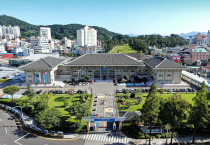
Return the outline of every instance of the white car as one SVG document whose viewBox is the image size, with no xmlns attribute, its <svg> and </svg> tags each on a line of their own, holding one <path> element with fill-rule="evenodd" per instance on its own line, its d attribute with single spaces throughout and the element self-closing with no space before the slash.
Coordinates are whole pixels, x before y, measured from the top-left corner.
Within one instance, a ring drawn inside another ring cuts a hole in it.
<svg viewBox="0 0 210 145">
<path fill-rule="evenodd" d="M 118 93 L 122 93 L 122 89 L 118 89 L 117 93 L 118 91 Z"/>
</svg>

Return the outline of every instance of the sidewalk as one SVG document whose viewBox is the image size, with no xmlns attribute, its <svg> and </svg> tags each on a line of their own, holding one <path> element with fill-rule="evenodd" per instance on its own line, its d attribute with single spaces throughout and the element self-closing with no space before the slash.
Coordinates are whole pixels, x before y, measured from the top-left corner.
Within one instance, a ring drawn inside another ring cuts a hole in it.
<svg viewBox="0 0 210 145">
<path fill-rule="evenodd" d="M 180 144 L 187 144 L 192 143 L 192 137 L 185 137 L 181 138 L 177 138 L 177 140 L 178 140 Z M 136 139 L 128 138 L 138 145 L 142 145 L 147 143 L 147 144 L 149 143 L 149 139 L 145 140 L 147 139 Z M 166 144 L 166 139 L 160 138 L 162 139 L 151 139 L 151 144 L 162 145 Z M 207 138 L 203 137 L 196 137 L 195 143 L 210 143 L 210 136 L 209 138 L 205 137 Z M 170 140 L 172 139 L 168 138 L 168 144 L 172 141 Z M 173 139 L 173 143 L 179 143 L 174 139 Z"/>
</svg>

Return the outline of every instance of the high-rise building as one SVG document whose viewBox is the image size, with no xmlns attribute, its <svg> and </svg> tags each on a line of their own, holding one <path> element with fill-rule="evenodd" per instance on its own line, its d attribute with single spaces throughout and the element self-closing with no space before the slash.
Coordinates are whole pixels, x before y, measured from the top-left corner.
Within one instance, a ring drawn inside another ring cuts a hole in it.
<svg viewBox="0 0 210 145">
<path fill-rule="evenodd" d="M 0 27 L 0 39 L 10 39 L 8 40 L 12 39 L 17 38 L 20 36 L 20 30 L 19 26 L 16 26 L 12 27 L 11 25 L 7 26 L 3 26 L 5 25 L 1 26 Z"/>
<path fill-rule="evenodd" d="M 92 28 L 87 26 L 86 24 L 85 27 L 81 29 L 77 30 L 77 44 L 80 46 L 97 46 L 97 32 L 96 30 Z"/>
<path fill-rule="evenodd" d="M 48 27 L 40 27 L 39 31 L 39 35 L 42 39 L 51 40 L 51 29 Z"/>
</svg>

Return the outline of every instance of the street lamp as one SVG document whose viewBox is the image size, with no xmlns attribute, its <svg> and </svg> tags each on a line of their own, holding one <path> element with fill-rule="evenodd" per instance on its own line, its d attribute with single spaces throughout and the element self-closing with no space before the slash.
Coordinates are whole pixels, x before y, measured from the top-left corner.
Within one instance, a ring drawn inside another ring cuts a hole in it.
<svg viewBox="0 0 210 145">
<path fill-rule="evenodd" d="M 21 115 L 23 118 L 22 106 L 16 106 L 13 108 L 20 107 L 21 109 Z"/>
</svg>

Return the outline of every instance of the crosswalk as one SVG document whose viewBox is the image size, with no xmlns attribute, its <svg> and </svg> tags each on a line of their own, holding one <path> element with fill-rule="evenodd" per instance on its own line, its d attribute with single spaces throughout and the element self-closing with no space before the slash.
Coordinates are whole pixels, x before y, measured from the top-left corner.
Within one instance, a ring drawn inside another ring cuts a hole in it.
<svg viewBox="0 0 210 145">
<path fill-rule="evenodd" d="M 107 135 L 93 134 L 88 134 L 84 136 L 83 135 L 83 139 L 88 140 L 100 141 L 114 143 L 124 143 L 124 144 L 128 143 L 128 139 L 126 137 L 122 136 L 115 136 Z"/>
</svg>

